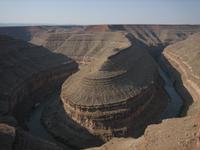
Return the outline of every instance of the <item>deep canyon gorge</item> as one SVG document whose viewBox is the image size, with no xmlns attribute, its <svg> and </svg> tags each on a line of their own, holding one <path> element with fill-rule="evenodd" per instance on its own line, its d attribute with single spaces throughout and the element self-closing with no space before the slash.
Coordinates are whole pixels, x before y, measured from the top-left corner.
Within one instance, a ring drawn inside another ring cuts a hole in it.
<svg viewBox="0 0 200 150">
<path fill-rule="evenodd" d="M 0 147 L 4 150 L 40 150 L 85 149 L 104 150 L 108 149 L 143 150 L 184 150 L 200 148 L 200 107 L 199 103 L 200 93 L 200 26 L 196 25 L 96 25 L 92 26 L 39 26 L 17 27 L 0 27 L 0 34 L 0 119 Z"/>
</svg>

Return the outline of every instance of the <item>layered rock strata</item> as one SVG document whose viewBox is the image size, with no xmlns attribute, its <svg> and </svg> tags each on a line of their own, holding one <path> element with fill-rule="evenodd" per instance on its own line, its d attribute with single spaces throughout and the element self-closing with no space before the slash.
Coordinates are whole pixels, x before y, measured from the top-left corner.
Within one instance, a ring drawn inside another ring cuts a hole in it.
<svg viewBox="0 0 200 150">
<path fill-rule="evenodd" d="M 199 103 L 200 95 L 200 71 L 199 67 L 200 61 L 199 56 L 200 44 L 199 46 L 200 38 L 200 34 L 196 33 L 188 38 L 188 39 L 170 46 L 165 49 L 163 53 L 162 61 L 164 62 L 166 68 L 170 73 L 171 78 L 175 81 L 175 85 L 178 92 L 182 95 L 183 95 L 183 99 L 185 100 L 185 106 L 188 110 L 188 105 L 192 104 L 192 108 L 193 107 L 199 106 L 196 104 Z M 190 111 L 187 112 L 190 113 Z"/>
<path fill-rule="evenodd" d="M 200 147 L 199 137 L 200 122 L 199 124 L 200 112 L 200 105 L 199 101 L 200 91 L 199 92 L 200 86 L 199 81 L 200 74 L 199 70 L 200 66 L 199 51 L 200 53 L 200 33 L 196 33 L 188 37 L 187 39 L 169 46 L 164 49 L 162 59 L 161 57 L 162 66 L 174 82 L 175 88 L 179 92 L 183 99 L 185 104 L 183 113 L 186 117 L 169 119 L 164 120 L 161 124 L 148 126 L 143 136 L 137 139 L 114 139 L 102 146 L 103 147 L 95 148 L 93 150 L 117 149 L 115 150 L 121 149 L 130 150 L 134 149 L 141 150 L 175 150 L 179 149 L 184 150 L 198 150 Z"/>
<path fill-rule="evenodd" d="M 50 52 L 46 49 L 42 47 L 35 46 L 22 41 L 12 39 L 8 37 L 2 36 L 0 38 L 0 50 L 1 48 L 0 57 L 1 73 L 0 77 L 1 83 L 0 87 L 1 91 L 0 95 L 1 97 L 1 104 L 0 113 L 5 115 L 9 114 L 13 114 L 17 117 L 18 121 L 22 119 L 26 114 L 27 111 L 44 96 L 51 92 L 53 88 L 57 85 L 61 84 L 73 71 L 77 66 L 73 61 L 59 54 L 54 54 Z"/>
<path fill-rule="evenodd" d="M 62 86 L 61 99 L 64 105 L 64 109 L 67 115 L 74 121 L 87 129 L 91 134 L 97 136 L 105 142 L 113 137 L 128 136 L 133 136 L 135 132 L 139 129 L 137 125 L 144 126 L 145 122 L 143 119 L 142 114 L 154 105 L 154 108 L 160 108 L 166 101 L 166 99 L 160 99 L 161 103 L 155 99 L 159 99 L 157 93 L 162 93 L 161 98 L 163 94 L 161 86 L 159 84 L 160 82 L 158 73 L 154 62 L 148 53 L 140 47 L 140 42 L 136 41 L 132 43 L 125 36 L 123 32 L 115 32 L 125 39 L 120 45 L 116 44 L 114 46 L 107 49 L 97 57 L 87 66 L 83 68 L 77 73 L 71 76 Z M 155 109 L 156 110 L 149 110 L 149 119 L 152 115 L 159 111 Z M 146 118 L 146 122 L 150 121 Z"/>
<path fill-rule="evenodd" d="M 63 54 L 73 58 L 79 62 L 83 63 L 89 61 L 91 57 L 88 58 L 88 53 L 91 56 L 98 51 L 94 48 L 100 49 L 100 45 L 106 45 L 106 43 L 110 41 L 110 38 L 106 38 L 109 31 L 125 31 L 133 35 L 136 39 L 140 41 L 144 44 L 147 45 L 149 50 L 153 56 L 158 57 L 162 51 L 164 47 L 170 44 L 186 39 L 190 35 L 196 32 L 200 31 L 200 25 L 97 25 L 95 26 L 59 26 L 53 27 L 49 26 L 25 27 L 14 27 L 0 28 L 0 34 L 4 34 L 28 41 L 37 45 L 41 45 L 53 51 L 56 51 Z M 92 48 L 95 51 L 92 54 Z M 113 40 L 116 36 L 112 36 Z"/>
<path fill-rule="evenodd" d="M 83 32 L 72 33 L 70 32 L 59 34 L 60 33 L 50 34 L 44 45 L 46 47 L 51 50 L 56 52 L 61 53 L 75 60 L 80 64 L 88 64 L 92 61 L 93 61 L 95 57 L 100 55 L 113 47 L 119 48 L 124 45 L 124 40 L 123 36 L 120 36 L 119 32 L 101 32 L 81 31 Z"/>
<path fill-rule="evenodd" d="M 53 92 L 55 88 L 60 86 L 63 81 L 70 75 L 77 70 L 77 64 L 72 60 L 60 54 L 55 54 L 51 52 L 47 49 L 43 47 L 36 46 L 32 44 L 19 40 L 14 39 L 6 36 L 0 36 L 0 83 L 1 81 L 0 90 L 0 123 L 4 123 L 10 125 L 9 129 L 12 128 L 14 129 L 19 127 L 26 128 L 25 122 L 30 112 L 36 104 L 40 103 L 47 96 Z M 15 135 L 14 148 L 11 144 L 11 148 L 15 150 L 30 149 L 59 149 L 59 147 L 53 148 L 50 143 L 33 137 L 20 129 L 19 133 L 17 128 L 17 134 Z M 2 140 L 7 137 L 1 130 L 0 132 Z M 7 127 L 5 124 L 5 130 L 7 131 Z M 2 126 L 2 131 L 4 128 L 4 126 Z M 31 144 L 35 143 L 34 146 Z"/>
<path fill-rule="evenodd" d="M 2 33 L 10 32 L 8 34 L 40 45 L 43 45 L 53 51 L 57 51 L 66 55 L 69 55 L 75 59 L 79 63 L 90 64 L 90 63 L 94 65 L 89 65 L 90 69 L 83 69 L 87 71 L 83 74 L 82 72 L 80 76 L 81 79 L 87 78 L 87 80 L 84 80 L 83 87 L 80 83 L 80 79 L 77 84 L 78 86 L 89 89 L 95 86 L 92 85 L 101 84 L 103 87 L 112 85 L 112 81 L 116 81 L 114 79 L 122 74 L 122 78 L 124 74 L 127 74 L 126 72 L 129 68 L 124 72 L 119 69 L 120 71 L 116 73 L 106 73 L 107 76 L 102 78 L 98 78 L 99 72 L 113 72 L 113 71 L 103 70 L 110 65 L 110 57 L 116 54 L 108 53 L 104 57 L 103 61 L 96 60 L 102 53 L 109 51 L 116 43 L 112 45 L 113 42 L 112 40 L 108 40 L 116 38 L 114 41 L 120 39 L 116 33 L 108 32 L 110 30 L 121 30 L 130 32 L 135 37 L 131 40 L 134 42 L 138 40 L 150 47 L 153 46 L 153 48 L 156 47 L 160 44 L 164 46 L 182 40 L 188 37 L 188 35 L 200 30 L 198 26 L 151 26 L 151 25 L 143 26 L 143 25 L 133 26 L 120 25 L 120 26 L 101 26 L 96 27 L 94 26 L 81 29 L 78 29 L 78 31 L 72 32 L 72 30 L 68 31 L 63 28 L 38 27 L 34 29 L 33 27 L 30 31 L 27 26 L 27 30 L 22 27 L 20 30 L 23 30 L 23 34 L 17 34 L 22 32 L 17 29 L 10 30 L 10 28 L 6 32 L 2 29 Z M 96 135 L 103 139 L 104 141 L 113 136 L 121 136 L 117 129 L 121 127 L 117 127 L 115 125 L 109 125 L 112 124 L 112 121 L 109 121 L 116 117 L 117 119 L 115 120 L 123 118 L 119 115 L 122 112 L 125 119 L 127 114 L 132 111 L 127 105 L 132 105 L 128 100 L 126 105 L 124 103 L 119 104 L 124 107 L 122 109 L 119 108 L 120 111 L 116 110 L 114 105 L 114 108 L 112 106 L 107 107 L 108 103 L 102 103 L 106 109 L 113 109 L 113 112 L 109 110 L 102 110 L 102 108 L 98 106 L 90 109 L 90 105 L 86 106 L 84 104 L 71 104 L 71 100 L 62 98 L 67 113 L 66 117 L 64 112 L 59 109 L 63 109 L 60 107 L 60 102 L 58 107 L 56 107 L 58 109 L 56 112 L 54 108 L 52 110 L 55 111 L 54 122 L 56 119 L 59 121 L 49 131 L 59 138 L 62 132 L 62 138 L 65 141 L 75 141 L 77 137 L 85 139 L 85 136 L 80 136 L 77 133 L 83 133 L 78 130 L 86 128 L 91 134 Z M 199 76 L 195 74 L 194 77 L 190 77 L 190 71 L 194 74 L 193 72 L 198 69 L 191 69 L 194 64 L 194 68 L 197 68 L 198 63 L 193 63 L 193 59 L 198 60 L 198 52 L 193 53 L 191 58 L 187 58 L 187 56 L 181 56 L 183 52 L 190 55 L 190 52 L 181 51 L 184 49 L 180 47 L 187 47 L 188 43 L 193 43 L 188 49 L 193 49 L 194 45 L 198 44 L 198 42 L 195 43 L 193 41 L 198 41 L 198 38 L 192 36 L 190 40 L 186 40 L 187 44 L 183 44 L 184 42 L 181 42 L 182 44 L 178 44 L 179 46 L 176 45 L 173 49 L 179 49 L 180 54 L 177 54 L 174 52 L 171 53 L 171 50 L 167 50 L 167 54 L 164 53 L 166 56 L 165 60 L 166 64 L 169 64 L 169 62 L 174 65 L 168 65 L 169 70 L 174 74 L 173 78 L 176 80 L 176 89 L 184 96 L 187 95 L 186 102 L 189 99 L 188 94 L 186 94 L 184 86 L 188 87 L 186 89 L 193 94 L 191 94 L 196 103 L 193 103 L 192 107 L 189 109 L 189 114 L 197 114 L 199 107 L 198 100 L 199 99 L 197 88 L 193 86 L 198 83 L 198 79 L 195 79 L 196 76 Z M 150 129 L 146 131 L 144 136 L 135 142 L 139 144 L 136 147 L 138 149 L 141 148 L 139 145 L 145 145 L 145 149 L 161 149 L 167 148 L 170 149 L 170 147 L 155 147 L 150 145 L 161 145 L 164 139 L 167 141 L 170 140 L 171 133 L 177 132 L 182 134 L 175 135 L 170 145 L 174 145 L 174 149 L 181 148 L 178 146 L 187 144 L 187 147 L 190 147 L 190 141 L 196 142 L 197 125 L 195 119 L 192 116 L 191 118 L 186 118 L 184 121 L 180 119 L 176 122 L 176 120 L 166 120 L 162 126 L 150 127 Z M 148 110 L 155 110 L 158 109 L 159 104 L 160 103 L 159 99 L 163 92 L 159 85 L 154 88 L 154 85 L 159 84 L 159 76 L 153 80 L 153 90 L 155 89 L 156 92 L 159 96 L 155 95 L 156 98 L 146 107 L 148 109 L 140 112 L 144 112 L 139 115 L 150 117 L 147 115 L 154 116 L 153 111 L 149 111 Z M 17 126 L 16 120 L 13 117 L 10 117 L 10 111 L 7 110 L 12 110 L 12 108 L 21 108 L 13 112 L 18 114 L 22 109 L 21 104 L 17 106 L 18 103 L 14 107 L 10 107 L 7 101 L 2 101 L 3 106 L 1 110 L 4 115 L 9 115 L 8 117 L 2 116 L 0 117 L 1 122 L 6 122 L 15 126 Z M 32 94 L 44 90 L 43 94 L 50 90 L 45 90 L 47 86 L 41 87 L 42 88 L 31 92 Z M 176 124 L 181 126 L 182 124 L 187 124 L 189 122 L 188 126 L 180 127 L 180 130 L 176 130 Z M 140 117 L 134 120 L 140 125 L 139 121 L 142 125 L 145 122 L 140 120 Z M 95 77 L 88 77 L 88 72 L 95 72 Z M 142 45 L 130 49 L 137 51 L 141 49 Z M 53 121 L 51 120 L 52 116 L 48 116 L 48 114 L 45 116 L 48 121 L 52 121 L 51 123 L 53 124 Z M 66 137 L 71 129 L 75 131 L 74 133 L 71 132 L 71 137 Z M 2 99 L 5 99 L 7 96 L 5 91 L 1 96 Z M 29 106 L 30 109 L 36 102 L 34 101 L 34 104 L 29 105 L 30 103 L 24 105 L 25 106 Z M 144 95 L 145 95 L 145 90 L 142 89 L 141 92 L 139 90 L 138 95 L 142 94 L 144 90 Z M 32 88 L 32 83 L 34 84 L 39 80 L 34 80 L 30 83 Z M 81 143 L 82 141 L 76 140 L 73 144 L 76 145 L 76 143 Z M 24 117 L 24 115 L 27 111 L 23 112 L 22 115 L 23 117 L 17 117 L 19 119 Z M 157 134 L 157 129 L 163 131 L 163 135 L 160 132 Z M 44 79 L 46 76 L 38 77 L 41 80 Z M 48 122 L 44 122 L 49 130 Z M 152 139 L 159 136 L 159 138 L 156 141 Z M 108 120 L 102 121 L 102 116 Z M 111 57 L 112 64 L 115 57 Z M 23 95 L 23 99 L 30 99 Z M 93 110 L 101 110 L 98 112 L 92 112 Z M 126 135 L 129 131 L 125 129 L 122 131 L 128 131 L 128 132 L 124 132 Z M 89 143 L 93 137 L 87 139 Z M 76 132 L 76 137 L 73 139 L 73 135 Z M 79 110 L 77 113 L 74 113 L 75 109 Z M 74 119 L 70 121 L 70 115 Z M 189 75 L 186 76 L 184 72 L 187 72 Z M 60 132 L 57 133 L 58 129 L 58 123 Z M 83 128 L 78 126 L 79 122 Z M 175 144 L 176 139 L 179 139 L 178 142 Z M 90 100 L 86 101 L 84 103 L 89 103 Z M 188 143 L 185 142 L 186 140 L 190 139 Z M 29 87 L 25 87 L 23 89 L 29 89 Z M 105 36 L 110 35 L 108 39 Z M 184 75 L 181 78 L 179 74 Z M 78 77 L 72 77 L 72 80 Z M 186 57 L 189 61 L 184 60 Z M 124 43 L 123 39 L 120 43 Z M 15 96 L 12 97 L 12 99 L 15 99 Z M 123 125 L 122 121 L 119 124 Z M 68 125 L 68 130 L 65 128 Z M 98 120 L 100 124 L 96 123 Z M 122 58 L 121 62 L 124 62 Z M 104 68 L 99 70 L 98 68 Z M 191 82 L 194 78 L 194 82 Z M 20 95 L 19 91 L 17 95 Z M 113 121 L 116 124 L 117 121 Z M 77 126 L 73 126 L 75 123 Z M 115 130 L 111 130 L 111 127 Z M 97 130 L 99 128 L 103 130 Z M 192 132 L 188 132 L 190 129 Z M 12 66 L 13 68 L 17 66 Z M 100 79 L 100 84 L 98 79 Z M 183 79 L 184 82 L 181 83 Z M 12 86 L 13 84 L 8 84 Z M 101 47 L 101 44 L 104 45 Z M 112 45 L 110 48 L 109 45 Z M 133 56 L 131 53 L 130 56 Z M 97 71 L 94 68 L 97 68 Z M 188 78 L 191 78 L 191 81 Z M 34 97 L 37 96 L 34 94 Z M 83 114 L 86 118 L 83 117 Z M 166 136 L 163 136 L 164 133 Z M 173 55 L 177 55 L 173 57 Z M 98 67 L 96 67 L 96 63 Z M 101 66 L 105 66 L 105 68 Z M 141 67 L 143 69 L 144 66 Z M 6 78 L 2 78 L 6 80 Z M 2 84 L 4 80 L 2 80 Z M 84 95 L 84 93 L 80 93 Z M 190 101 L 188 103 L 192 103 Z M 145 112 L 149 112 L 145 114 Z M 155 115 L 159 113 L 155 113 Z M 186 131 L 184 133 L 181 132 Z M 44 82 L 45 85 L 46 81 Z M 80 88 L 76 89 L 79 90 Z M 27 91 L 23 92 L 26 93 Z M 116 106 L 117 109 L 118 105 Z M 103 40 L 106 39 L 106 41 Z M 105 42 L 108 41 L 108 43 Z M 196 56 L 195 58 L 193 56 Z M 177 70 L 174 69 L 177 68 Z M 54 85 L 51 86 L 54 87 Z M 60 118 L 57 118 L 59 116 Z M 171 126 L 171 128 L 168 127 Z M 122 130 L 119 130 L 121 132 Z"/>
</svg>

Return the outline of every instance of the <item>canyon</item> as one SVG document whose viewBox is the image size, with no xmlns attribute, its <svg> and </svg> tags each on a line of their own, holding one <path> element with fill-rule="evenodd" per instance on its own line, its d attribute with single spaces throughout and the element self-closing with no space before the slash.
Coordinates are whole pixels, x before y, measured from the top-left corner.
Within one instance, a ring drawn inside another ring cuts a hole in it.
<svg viewBox="0 0 200 150">
<path fill-rule="evenodd" d="M 25 27 L 0 27 L 0 79 L 1 83 L 0 88 L 0 140 L 0 145 L 4 150 L 47 149 L 81 149 L 85 148 L 92 149 L 134 149 L 138 150 L 175 149 L 198 149 L 199 137 L 199 80 L 199 72 L 200 26 L 190 25 L 97 25 L 93 26 L 47 26 Z"/>
<path fill-rule="evenodd" d="M 199 33 L 197 33 L 190 36 L 185 40 L 176 43 L 169 46 L 165 48 L 160 59 L 160 63 L 167 73 L 167 75 L 174 84 L 175 89 L 179 93 L 182 98 L 184 106 L 181 110 L 179 118 L 175 118 L 163 120 L 160 124 L 148 126 L 145 131 L 144 135 L 137 139 L 123 139 L 125 138 L 114 139 L 99 148 L 91 148 L 96 150 L 113 149 L 122 149 L 153 150 L 166 150 L 171 149 L 175 150 L 178 149 L 182 149 L 187 150 L 192 149 L 196 150 L 200 148 L 199 145 L 199 96 L 199 78 L 198 69 L 199 71 L 198 63 L 199 59 L 198 55 L 200 48 L 199 42 L 200 38 Z"/>
</svg>

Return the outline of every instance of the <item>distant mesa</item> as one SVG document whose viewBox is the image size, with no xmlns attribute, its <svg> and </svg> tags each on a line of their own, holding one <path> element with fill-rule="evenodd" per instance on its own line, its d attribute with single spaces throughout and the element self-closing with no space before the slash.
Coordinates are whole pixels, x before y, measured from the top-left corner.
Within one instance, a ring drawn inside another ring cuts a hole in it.
<svg viewBox="0 0 200 150">
<path fill-rule="evenodd" d="M 84 30 L 86 32 L 106 32 L 110 30 L 109 26 L 107 25 L 95 25 L 91 26 L 86 26 Z"/>
</svg>

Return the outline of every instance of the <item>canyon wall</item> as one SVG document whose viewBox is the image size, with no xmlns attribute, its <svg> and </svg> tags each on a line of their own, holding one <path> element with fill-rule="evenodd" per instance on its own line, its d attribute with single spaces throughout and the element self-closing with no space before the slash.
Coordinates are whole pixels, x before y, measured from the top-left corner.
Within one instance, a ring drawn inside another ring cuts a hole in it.
<svg viewBox="0 0 200 150">
<path fill-rule="evenodd" d="M 180 149 L 183 150 L 199 150 L 199 137 L 200 133 L 199 131 L 200 125 L 199 121 L 200 115 L 199 95 L 200 97 L 199 84 L 199 76 L 200 78 L 199 69 L 200 61 L 199 57 L 200 47 L 200 34 L 197 33 L 190 36 L 185 40 L 176 43 L 171 45 L 164 49 L 163 54 L 160 61 L 161 65 L 165 70 L 166 72 L 174 82 L 175 87 L 182 97 L 184 101 L 184 108 L 181 113 L 183 113 L 181 118 L 167 119 L 162 121 L 160 124 L 148 126 L 145 131 L 144 135 L 137 139 L 126 139 L 120 138 L 112 140 L 101 147 L 97 148 L 93 148 L 94 150 L 117 149 L 115 150 L 121 149 L 132 150 L 130 149 L 145 150 L 169 150 L 167 149 L 174 150 Z"/>
<path fill-rule="evenodd" d="M 70 75 L 77 70 L 78 66 L 74 61 L 60 54 L 54 54 L 47 49 L 43 47 L 34 45 L 23 41 L 14 39 L 6 36 L 0 36 L 0 67 L 0 83 L 1 81 L 0 90 L 1 90 L 0 95 L 0 118 L 1 123 L 7 123 L 10 125 L 14 125 L 14 127 L 21 127 L 26 128 L 25 120 L 27 120 L 29 113 L 37 103 L 40 103 L 46 97 L 53 92 L 56 87 L 59 88 L 64 80 Z M 30 142 L 35 142 L 31 140 L 28 143 L 30 147 Z M 22 143 L 23 141 L 17 141 Z M 19 148 L 20 150 L 25 148 Z M 27 134 L 28 138 L 30 136 Z M 24 136 L 24 141 L 26 138 Z"/>
<path fill-rule="evenodd" d="M 59 54 L 54 54 L 50 52 L 46 49 L 42 47 L 35 46 L 22 41 L 15 40 L 4 36 L 0 38 L 0 47 L 1 51 L 0 55 L 1 59 L 1 78 L 0 76 L 1 84 L 1 98 L 2 108 L 0 112 L 5 115 L 10 114 L 18 115 L 18 113 L 23 113 L 20 115 L 25 115 L 25 112 L 21 112 L 20 107 L 23 108 L 23 105 L 26 106 L 23 110 L 25 111 L 30 109 L 40 98 L 51 92 L 54 86 L 59 85 L 73 72 L 77 66 L 72 60 L 65 57 Z M 16 118 L 19 120 L 22 118 L 18 117 Z"/>
<path fill-rule="evenodd" d="M 107 25 L 103 26 L 58 27 L 26 27 L 0 28 L 0 33 L 24 40 L 24 41 L 11 39 L 5 36 L 0 36 L 0 46 L 1 50 L 0 55 L 0 78 L 1 82 L 0 103 L 0 122 L 9 124 L 15 127 L 25 127 L 24 121 L 32 107 L 54 90 L 55 86 L 59 85 L 71 74 L 77 70 L 77 64 L 66 56 L 73 58 L 76 62 L 80 64 L 81 71 L 73 76 L 64 83 L 61 95 L 61 99 L 52 104 L 43 114 L 42 122 L 47 129 L 55 138 L 64 143 L 81 148 L 100 145 L 113 137 L 134 135 L 130 131 L 139 131 L 139 128 L 143 130 L 157 116 L 162 112 L 166 105 L 166 96 L 162 87 L 163 83 L 158 74 L 155 63 L 148 53 L 147 50 L 156 58 L 158 58 L 164 47 L 170 44 L 176 43 L 165 49 L 162 58 L 163 65 L 170 73 L 172 79 L 174 80 L 177 91 L 181 94 L 185 101 L 182 112 L 188 115 L 188 117 L 165 120 L 161 124 L 148 126 L 143 136 L 137 140 L 133 139 L 121 140 L 116 148 L 115 143 L 115 139 L 98 149 L 116 149 L 128 144 L 127 149 L 145 149 L 149 150 L 162 149 L 195 149 L 196 147 L 198 133 L 199 107 L 198 101 L 199 97 L 199 72 L 198 51 L 199 35 L 195 34 L 185 41 L 177 42 L 185 39 L 194 33 L 200 31 L 200 26 L 192 26 L 188 25 L 182 26 L 152 25 Z M 130 80 L 135 79 L 134 82 L 121 82 L 118 87 L 124 87 L 117 91 L 115 90 L 109 94 L 117 94 L 118 100 L 109 95 L 107 99 L 100 100 L 102 95 L 97 93 L 109 93 L 106 87 L 110 86 L 113 90 L 116 84 L 113 79 L 122 79 L 128 75 L 133 68 L 134 72 L 129 76 Z M 130 83 L 134 85 L 134 94 L 127 98 L 122 101 L 123 97 L 123 89 L 126 89 Z M 100 90 L 93 87 L 98 84 L 102 84 Z M 130 48 L 127 50 L 127 38 L 131 44 Z M 64 94 L 65 90 L 71 94 L 69 97 Z M 84 82 L 79 81 L 79 76 Z M 24 137 L 28 139 L 29 135 Z M 24 140 L 18 140 L 19 143 Z M 91 94 L 91 98 L 87 96 Z M 61 54 L 51 53 L 56 52 Z"/>
<path fill-rule="evenodd" d="M 87 52 L 87 47 L 77 46 L 79 47 L 71 47 L 72 43 L 76 42 L 78 45 L 78 39 L 74 39 L 76 38 L 74 34 L 75 33 L 79 33 L 88 34 L 91 36 L 90 34 L 97 33 L 103 33 L 111 31 L 123 31 L 127 32 L 135 37 L 131 40 L 134 41 L 135 38 L 143 43 L 143 44 L 148 46 L 148 50 L 155 58 L 159 57 L 164 47 L 168 45 L 185 39 L 190 35 L 196 32 L 200 31 L 200 26 L 198 25 L 100 25 L 98 26 L 85 26 L 81 28 L 75 30 L 71 30 L 63 32 L 58 32 L 60 31 L 48 33 L 46 36 L 43 36 L 44 41 L 39 43 L 38 42 L 38 40 L 29 40 L 32 42 L 37 45 L 37 44 L 40 44 L 49 49 L 60 52 L 60 53 L 71 55 L 71 51 L 70 48 L 73 49 L 75 48 L 80 50 L 81 49 Z M 88 46 L 92 46 L 95 47 L 94 44 L 85 39 L 88 44 Z M 79 42 L 83 40 L 84 36 L 79 36 Z M 79 59 L 80 62 L 83 58 L 77 56 L 73 56 L 77 58 L 74 59 Z M 33 36 L 34 39 L 37 39 L 38 36 Z M 89 59 L 86 57 L 84 57 L 85 60 Z M 96 36 L 97 40 L 99 36 Z M 107 40 L 109 40 L 108 37 Z"/>
<path fill-rule="evenodd" d="M 80 62 L 84 60 L 89 61 L 90 58 L 80 56 L 80 49 L 81 50 L 87 53 L 90 46 L 98 48 L 98 42 L 100 37 L 104 36 L 106 40 L 103 41 L 101 40 L 99 41 L 106 43 L 105 41 L 110 39 L 105 37 L 105 33 L 111 31 L 123 31 L 127 32 L 133 36 L 144 44 L 147 45 L 150 52 L 155 58 L 159 57 L 164 47 L 170 44 L 186 39 L 190 35 L 196 32 L 200 31 L 200 25 L 96 25 L 94 26 L 47 26 L 25 27 L 8 27 L 0 28 L 0 34 L 4 34 L 17 38 L 25 40 L 37 45 L 41 45 L 53 51 L 57 51 L 70 57 L 71 56 L 76 59 Z M 95 37 L 97 41 L 92 43 L 88 40 Z M 99 35 L 93 35 L 93 33 L 103 33 Z M 84 41 L 85 44 L 80 44 L 81 41 Z M 88 34 L 88 37 L 84 36 L 84 34 Z M 74 52 L 74 50 L 79 52 L 79 53 Z M 79 46 L 72 46 L 76 44 Z M 93 55 L 90 51 L 89 53 Z M 85 45 L 84 47 L 81 45 Z M 74 55 L 77 54 L 77 56 Z"/>
<path fill-rule="evenodd" d="M 200 34 L 196 33 L 188 38 L 188 39 L 170 46 L 168 47 L 164 50 L 162 59 L 165 65 L 164 67 L 170 71 L 170 75 L 173 80 L 175 81 L 175 85 L 177 89 L 177 90 L 183 97 L 186 106 L 190 104 L 191 104 L 191 100 L 194 101 L 193 106 L 198 104 L 199 103 L 200 95 L 200 76 L 199 63 L 200 65 L 199 53 L 200 45 L 199 47 L 200 38 Z M 187 94 L 189 93 L 190 95 Z"/>
<path fill-rule="evenodd" d="M 84 57 L 92 58 L 85 66 L 81 67 L 80 71 L 70 77 L 64 83 L 62 87 L 61 98 L 61 105 L 54 108 L 50 107 L 48 111 L 44 113 L 43 122 L 45 126 L 55 137 L 73 145 L 74 141 L 78 141 L 74 137 L 79 139 L 83 136 L 85 138 L 80 140 L 81 144 L 74 145 L 80 148 L 89 147 L 94 143 L 96 138 L 100 139 L 103 142 L 110 140 L 112 137 L 131 136 L 139 136 L 147 125 L 157 117 L 165 108 L 167 101 L 167 96 L 164 91 L 162 86 L 162 82 L 158 73 L 156 64 L 146 50 L 141 42 L 136 39 L 132 42 L 129 39 L 127 32 L 105 32 L 94 32 L 85 34 L 79 33 L 75 33 L 73 40 L 67 40 L 68 44 L 66 44 L 67 48 L 63 49 L 68 53 L 68 47 L 77 47 L 72 52 L 76 54 L 84 55 Z M 80 135 L 77 137 L 75 132 L 83 132 L 82 128 L 86 129 L 88 135 Z M 89 135 L 96 137 L 88 144 Z M 78 40 L 78 44 L 73 42 Z M 59 107 L 62 111 L 58 111 Z M 75 135 L 72 139 L 73 133 Z"/>
</svg>

